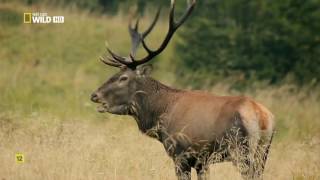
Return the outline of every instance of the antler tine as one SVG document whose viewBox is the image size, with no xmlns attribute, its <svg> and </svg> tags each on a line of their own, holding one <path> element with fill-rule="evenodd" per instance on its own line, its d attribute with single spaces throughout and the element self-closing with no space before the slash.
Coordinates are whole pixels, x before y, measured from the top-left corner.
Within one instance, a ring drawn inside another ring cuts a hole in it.
<svg viewBox="0 0 320 180">
<path fill-rule="evenodd" d="M 187 10 L 186 12 L 185 10 L 185 12 L 177 23 L 175 23 L 175 27 L 176 29 L 180 27 L 185 21 L 189 16 L 191 13 L 195 5 L 196 1 L 197 0 L 191 0 L 190 4 L 189 2 L 189 6 Z M 174 18 L 173 21 L 174 23 Z"/>
<path fill-rule="evenodd" d="M 185 12 L 178 22 L 175 22 L 174 18 L 175 12 L 175 0 L 171 0 L 171 6 L 169 18 L 169 28 L 166 36 L 164 40 L 158 49 L 153 51 L 147 46 L 144 40 L 145 36 L 141 41 L 142 43 L 144 48 L 148 53 L 148 55 L 144 58 L 140 60 L 134 60 L 130 65 L 130 66 L 135 67 L 142 64 L 146 63 L 159 54 L 165 49 L 172 37 L 174 33 L 185 21 L 189 16 L 193 10 L 195 5 L 196 0 L 191 0 L 191 4 L 190 2 L 187 9 Z M 151 30 L 153 28 L 152 26 Z M 156 18 L 158 15 L 157 13 L 157 15 Z"/>
<path fill-rule="evenodd" d="M 105 55 L 106 58 L 113 63 L 120 64 L 118 61 L 113 58 L 109 57 L 110 56 Z"/>
<path fill-rule="evenodd" d="M 161 8 L 160 6 L 159 8 L 154 19 L 150 25 L 147 29 L 147 30 L 142 33 L 140 33 L 138 32 L 139 24 L 139 16 L 134 27 L 132 27 L 131 19 L 130 19 L 128 28 L 130 33 L 132 46 L 130 55 L 130 59 L 133 61 L 135 61 L 134 58 L 136 54 L 138 48 L 140 44 L 143 40 L 153 29 L 155 25 L 158 20 L 160 14 Z"/>
<path fill-rule="evenodd" d="M 119 63 L 114 62 L 112 58 L 108 57 L 106 57 L 100 56 L 99 58 L 104 64 L 115 67 L 120 67 L 123 66 Z M 106 58 L 111 62 L 106 61 L 105 58 Z"/>
<path fill-rule="evenodd" d="M 161 5 L 158 9 L 154 19 L 146 31 L 142 33 L 142 39 L 144 39 L 153 29 L 159 18 L 159 17 L 161 10 Z"/>
<path fill-rule="evenodd" d="M 148 53 L 150 54 L 154 52 L 146 45 L 145 39 L 142 39 L 142 44 L 144 48 L 147 52 Z"/>
<path fill-rule="evenodd" d="M 107 65 L 113 66 L 116 67 L 121 67 L 125 65 L 125 66 L 130 63 L 128 62 L 127 62 L 125 57 L 122 57 L 116 54 L 110 49 L 107 40 L 105 43 L 106 48 L 108 52 L 111 56 L 112 57 L 109 57 L 105 54 L 99 58 L 101 61 Z"/>
<path fill-rule="evenodd" d="M 175 23 L 174 16 L 175 12 L 174 14 L 175 10 L 175 0 L 171 0 L 171 5 L 169 17 L 169 32 L 171 28 L 173 28 Z"/>
<path fill-rule="evenodd" d="M 118 61 L 120 63 L 125 65 L 129 65 L 131 63 L 127 61 L 125 57 L 122 57 L 116 54 L 108 47 L 107 46 L 107 50 L 114 60 Z"/>
<path fill-rule="evenodd" d="M 135 62 L 134 56 L 136 56 L 134 54 L 130 53 L 129 56 L 132 62 Z"/>
<path fill-rule="evenodd" d="M 139 26 L 140 18 L 140 17 L 139 15 L 134 26 L 133 28 L 132 25 L 132 17 L 135 15 L 133 15 L 129 18 L 129 22 L 128 27 L 129 31 L 132 30 L 133 30 L 137 31 Z"/>
<path fill-rule="evenodd" d="M 140 34 L 138 32 L 139 20 L 139 16 L 134 27 L 132 27 L 131 19 L 130 19 L 128 28 L 130 36 L 131 36 L 131 43 L 132 45 L 130 54 L 133 56 L 135 56 L 137 49 L 140 43 L 140 38 L 141 40 Z"/>
<path fill-rule="evenodd" d="M 140 17 L 139 15 L 136 21 L 136 25 L 135 23 L 134 30 L 137 31 L 138 31 L 140 19 Z"/>
</svg>

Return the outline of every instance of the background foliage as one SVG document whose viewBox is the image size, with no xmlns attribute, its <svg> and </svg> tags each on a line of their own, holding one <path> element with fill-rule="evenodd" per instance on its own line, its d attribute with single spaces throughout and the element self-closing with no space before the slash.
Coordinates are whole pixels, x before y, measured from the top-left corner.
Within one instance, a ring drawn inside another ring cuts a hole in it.
<svg viewBox="0 0 320 180">
<path fill-rule="evenodd" d="M 182 84 L 192 84 L 192 87 L 199 87 L 204 85 L 211 85 L 219 81 L 228 79 L 236 87 L 245 87 L 256 82 L 263 82 L 267 84 L 275 84 L 286 81 L 300 85 L 307 84 L 319 84 L 320 72 L 320 0 L 284 0 L 280 1 L 274 0 L 198 0 L 196 9 L 191 20 L 187 22 L 176 46 L 178 61 L 172 61 L 177 65 L 176 75 L 182 79 Z M 44 2 L 56 6 L 73 6 L 93 12 L 99 12 L 105 14 L 116 14 L 119 10 L 126 11 L 134 5 L 140 13 L 144 13 L 147 6 L 163 6 L 168 7 L 169 1 L 142 0 L 53 0 Z M 39 4 L 40 0 L 14 0 L 29 5 Z M 179 0 L 179 5 L 186 2 Z M 184 7 L 183 4 L 177 7 Z"/>
<path fill-rule="evenodd" d="M 243 0 L 204 0 L 198 2 L 196 11 L 191 22 L 187 23 L 182 34 L 182 40 L 178 43 L 177 48 L 179 55 L 181 67 L 179 73 L 184 74 L 189 74 L 192 72 L 200 72 L 194 78 L 202 83 L 205 76 L 211 75 L 212 80 L 221 79 L 228 77 L 236 77 L 237 83 L 248 84 L 248 80 L 265 81 L 272 84 L 281 82 L 285 79 L 300 84 L 319 83 L 320 73 L 320 33 L 320 0 L 285 0 L 281 1 L 271 0 L 270 1 L 260 0 L 249 1 Z"/>
</svg>

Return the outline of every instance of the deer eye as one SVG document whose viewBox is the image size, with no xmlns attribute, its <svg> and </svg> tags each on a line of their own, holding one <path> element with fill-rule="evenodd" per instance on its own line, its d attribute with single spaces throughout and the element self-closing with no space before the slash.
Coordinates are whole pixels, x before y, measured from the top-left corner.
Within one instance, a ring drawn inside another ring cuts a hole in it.
<svg viewBox="0 0 320 180">
<path fill-rule="evenodd" d="M 128 80 L 128 76 L 121 76 L 119 79 L 120 83 L 121 82 Z"/>
</svg>

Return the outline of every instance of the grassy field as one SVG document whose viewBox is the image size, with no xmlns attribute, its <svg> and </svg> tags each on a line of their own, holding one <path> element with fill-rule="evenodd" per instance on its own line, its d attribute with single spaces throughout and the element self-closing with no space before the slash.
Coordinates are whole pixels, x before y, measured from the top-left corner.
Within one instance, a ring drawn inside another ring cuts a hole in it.
<svg viewBox="0 0 320 180">
<path fill-rule="evenodd" d="M 132 118 L 96 113 L 95 105 L 90 102 L 89 95 L 109 76 L 117 69 L 107 68 L 98 61 L 98 57 L 104 52 L 105 39 L 118 52 L 125 54 L 129 51 L 129 38 L 127 34 L 127 17 L 120 14 L 115 17 L 102 16 L 72 9 L 57 9 L 43 6 L 26 7 L 15 4 L 0 4 L 0 163 L 0 179 L 10 180 L 23 179 L 41 180 L 46 179 L 110 179 L 114 180 L 139 179 L 175 179 L 173 164 L 160 143 L 141 134 L 136 124 Z M 277 130 L 265 174 L 265 179 L 278 179 L 313 180 L 320 179 L 320 96 L 319 89 L 298 89 L 294 86 L 286 85 L 242 92 L 229 91 L 227 84 L 219 84 L 209 89 L 203 89 L 223 95 L 230 94 L 234 95 L 243 94 L 253 97 L 268 107 L 276 116 Z M 169 62 L 174 61 L 173 42 L 163 54 L 157 60 L 154 77 L 167 84 L 177 87 L 177 79 L 174 75 L 174 66 Z M 65 15 L 65 24 L 34 25 L 22 24 L 22 13 L 33 11 L 48 12 L 49 15 Z M 235 168 L 229 163 L 211 165 L 211 179 L 242 179 Z M 166 23 L 162 21 L 148 40 L 153 47 L 158 46 L 158 39 L 163 37 L 163 32 L 166 28 Z M 15 162 L 15 153 L 24 153 L 25 161 L 22 165 Z M 147 17 L 141 22 L 151 22 Z"/>
</svg>

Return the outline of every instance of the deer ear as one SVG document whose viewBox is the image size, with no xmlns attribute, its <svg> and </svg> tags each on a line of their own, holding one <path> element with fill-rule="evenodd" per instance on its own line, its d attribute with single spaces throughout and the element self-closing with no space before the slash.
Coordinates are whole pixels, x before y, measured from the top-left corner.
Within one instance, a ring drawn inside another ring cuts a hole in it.
<svg viewBox="0 0 320 180">
<path fill-rule="evenodd" d="M 151 73 L 153 69 L 152 65 L 150 64 L 145 64 L 147 65 L 142 65 L 137 67 L 136 71 L 137 75 L 144 76 L 149 76 Z"/>
</svg>

